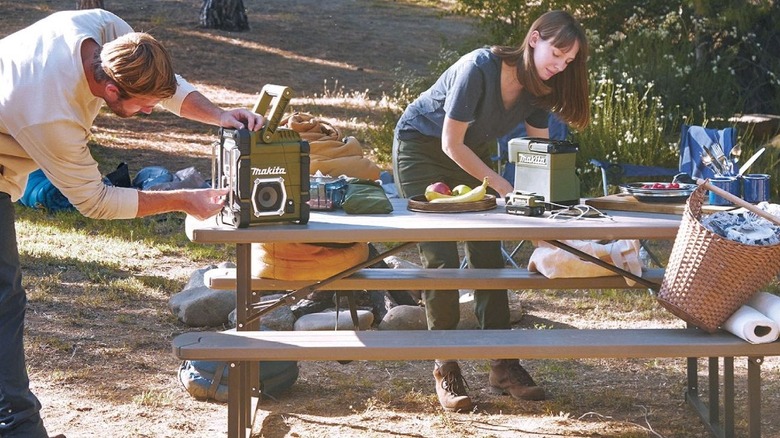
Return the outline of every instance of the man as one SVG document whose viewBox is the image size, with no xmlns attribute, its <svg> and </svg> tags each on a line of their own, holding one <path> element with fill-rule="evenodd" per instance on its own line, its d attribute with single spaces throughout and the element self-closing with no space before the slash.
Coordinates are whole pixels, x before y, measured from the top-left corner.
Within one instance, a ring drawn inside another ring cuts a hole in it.
<svg viewBox="0 0 780 438">
<path fill-rule="evenodd" d="M 140 113 L 149 114 L 157 104 L 182 117 L 218 126 L 258 130 L 264 122 L 263 117 L 245 109 L 221 110 L 173 72 L 170 55 L 151 35 L 136 32 L 120 18 L 101 9 L 59 12 L 0 40 L 0 433 L 2 437 L 44 438 L 48 435 L 39 414 L 41 404 L 31 392 L 24 359 L 23 332 L 26 297 L 22 284 L 14 221 L 13 203 L 23 194 L 29 173 L 39 168 L 82 214 L 91 218 L 113 219 L 132 218 L 180 210 L 201 219 L 219 213 L 226 191 L 222 189 L 179 190 L 151 192 L 105 185 L 87 146 L 91 126 L 103 104 L 121 118 Z"/>
</svg>

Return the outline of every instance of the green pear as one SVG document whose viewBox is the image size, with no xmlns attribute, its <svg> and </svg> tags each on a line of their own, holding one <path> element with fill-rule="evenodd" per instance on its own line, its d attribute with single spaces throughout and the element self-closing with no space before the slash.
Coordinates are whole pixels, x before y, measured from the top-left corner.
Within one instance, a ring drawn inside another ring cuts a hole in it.
<svg viewBox="0 0 780 438">
<path fill-rule="evenodd" d="M 452 189 L 452 195 L 455 196 L 461 195 L 467 193 L 472 190 L 469 186 L 463 184 L 459 185 L 458 185 Z"/>
</svg>

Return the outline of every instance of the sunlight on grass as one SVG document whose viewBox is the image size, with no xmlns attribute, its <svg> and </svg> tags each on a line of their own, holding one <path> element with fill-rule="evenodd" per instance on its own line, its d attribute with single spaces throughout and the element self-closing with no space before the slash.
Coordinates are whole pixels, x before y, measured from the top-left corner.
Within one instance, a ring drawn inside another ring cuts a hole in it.
<svg viewBox="0 0 780 438">
<path fill-rule="evenodd" d="M 46 255 L 58 258 L 79 260 L 83 262 L 99 262 L 106 265 L 118 264 L 136 266 L 144 266 L 164 255 L 169 254 L 180 256 L 187 254 L 195 260 L 206 258 L 224 258 L 227 246 L 217 245 L 195 245 L 188 240 L 184 232 L 184 217 L 179 214 L 159 215 L 155 217 L 113 221 L 88 219 L 77 212 L 66 212 L 49 215 L 43 212 L 19 207 L 17 211 L 17 219 L 16 223 L 18 243 L 22 254 L 32 256 Z"/>
<path fill-rule="evenodd" d="M 56 335 L 44 335 L 40 336 L 27 336 L 25 348 L 27 350 L 36 349 L 34 350 L 49 351 L 54 350 L 54 351 L 67 353 L 73 350 L 74 346 L 71 342 Z"/>
<path fill-rule="evenodd" d="M 295 61 L 313 65 L 319 67 L 333 67 L 348 70 L 355 70 L 359 69 L 369 73 L 377 73 L 376 70 L 353 65 L 348 63 L 331 61 L 320 58 L 316 58 L 298 54 L 290 51 L 240 38 L 232 38 L 214 34 L 208 34 L 198 31 L 194 31 L 180 30 L 181 35 L 195 39 L 205 38 L 224 43 L 251 50 L 277 55 L 287 60 Z"/>
<path fill-rule="evenodd" d="M 133 396 L 132 400 L 135 405 L 154 408 L 166 407 L 173 406 L 175 398 L 168 393 L 164 393 L 150 390 L 151 391 L 145 391 L 140 394 Z"/>
</svg>

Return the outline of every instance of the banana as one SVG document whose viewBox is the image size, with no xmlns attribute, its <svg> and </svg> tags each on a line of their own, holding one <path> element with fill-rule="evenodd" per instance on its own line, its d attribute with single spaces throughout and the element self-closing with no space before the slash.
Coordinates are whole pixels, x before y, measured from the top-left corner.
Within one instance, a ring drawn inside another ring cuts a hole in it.
<svg viewBox="0 0 780 438">
<path fill-rule="evenodd" d="M 426 200 L 431 201 L 435 199 L 437 199 L 452 198 L 453 196 L 433 191 L 426 191 L 425 194 Z"/>
<path fill-rule="evenodd" d="M 437 197 L 429 201 L 431 203 L 459 203 L 480 201 L 484 198 L 487 192 L 488 182 L 488 178 L 485 176 L 481 185 L 474 188 L 465 194 L 454 196 Z"/>
</svg>

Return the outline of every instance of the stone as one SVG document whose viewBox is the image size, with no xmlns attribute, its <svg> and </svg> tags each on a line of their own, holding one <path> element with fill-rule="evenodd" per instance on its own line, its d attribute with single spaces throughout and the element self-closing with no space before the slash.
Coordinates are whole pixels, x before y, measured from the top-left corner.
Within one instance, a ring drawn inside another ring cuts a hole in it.
<svg viewBox="0 0 780 438">
<path fill-rule="evenodd" d="M 292 331 L 294 328 L 296 317 L 290 306 L 282 305 L 260 317 L 260 324 L 263 330 L 284 331 Z M 285 294 L 271 294 L 260 297 L 261 302 L 280 299 Z M 236 309 L 230 315 L 230 323 L 234 328 L 236 324 Z"/>
<path fill-rule="evenodd" d="M 390 309 L 378 325 L 378 330 L 427 330 L 427 320 L 425 308 L 420 306 L 404 305 L 400 305 Z"/>
<path fill-rule="evenodd" d="M 207 287 L 204 282 L 204 274 L 216 266 L 207 266 L 193 272 L 185 288 L 180 292 L 172 296 L 169 300 L 169 308 L 174 315 L 186 325 L 195 327 L 212 326 L 219 326 L 228 323 L 230 313 L 236 306 L 235 291 L 219 291 Z"/>
<path fill-rule="evenodd" d="M 295 321 L 294 330 L 298 331 L 323 330 L 333 330 L 336 325 L 336 313 L 334 309 L 327 311 L 305 315 Z M 359 330 L 368 330 L 373 323 L 374 317 L 371 311 L 363 309 L 357 309 Z M 354 328 L 350 313 L 347 309 L 338 313 L 338 330 L 353 330 Z"/>
<path fill-rule="evenodd" d="M 458 325 L 458 329 L 479 329 L 479 325 L 475 313 L 474 290 L 460 290 L 460 321 Z M 509 297 L 510 325 L 519 322 L 523 314 L 522 308 L 522 304 L 517 294 L 513 292 L 509 292 L 508 299 Z"/>
<path fill-rule="evenodd" d="M 169 302 L 169 306 L 178 319 L 186 325 L 195 327 L 210 326 L 220 326 L 228 323 L 230 312 L 235 309 L 236 303 L 235 293 L 231 291 L 222 291 L 214 290 L 204 286 L 188 289 L 172 296 Z"/>
</svg>

